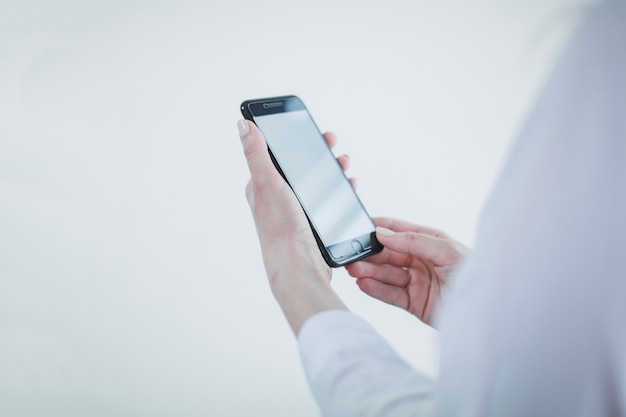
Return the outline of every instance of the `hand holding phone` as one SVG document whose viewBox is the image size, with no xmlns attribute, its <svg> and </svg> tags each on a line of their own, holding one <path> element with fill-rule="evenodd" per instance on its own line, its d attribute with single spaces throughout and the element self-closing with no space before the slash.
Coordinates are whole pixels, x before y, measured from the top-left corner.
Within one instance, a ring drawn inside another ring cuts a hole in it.
<svg viewBox="0 0 626 417">
<path fill-rule="evenodd" d="M 320 255 L 319 249 L 307 219 L 294 193 L 276 169 L 272 161 L 263 135 L 251 121 L 241 120 L 238 126 L 245 156 L 251 176 L 246 188 L 246 194 L 254 219 L 263 255 L 263 260 L 272 291 L 296 336 L 306 320 L 321 311 L 347 309 L 330 284 L 332 271 Z"/>
<path fill-rule="evenodd" d="M 328 265 L 334 267 L 342 266 L 379 252 L 382 248 L 375 237 L 375 226 L 344 173 L 301 100 L 294 96 L 287 96 L 245 101 L 241 106 L 242 113 L 246 119 L 253 121 L 264 135 L 274 165 L 292 189 L 300 204 L 307 218 L 322 255 Z"/>
</svg>

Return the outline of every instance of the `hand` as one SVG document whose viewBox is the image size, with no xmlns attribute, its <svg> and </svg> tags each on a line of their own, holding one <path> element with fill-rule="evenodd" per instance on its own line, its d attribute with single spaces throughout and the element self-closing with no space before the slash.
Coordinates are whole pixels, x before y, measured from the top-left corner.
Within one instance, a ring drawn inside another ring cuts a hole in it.
<svg viewBox="0 0 626 417">
<path fill-rule="evenodd" d="M 347 266 L 347 270 L 350 275 L 357 278 L 357 283 L 361 290 L 371 296 L 404 309 L 416 316 L 424 322 L 430 324 L 435 309 L 439 302 L 443 289 L 446 285 L 454 268 L 470 249 L 437 230 L 389 218 L 375 218 L 374 221 L 377 226 L 377 238 L 385 246 L 381 253 Z"/>
<path fill-rule="evenodd" d="M 264 263 L 273 293 L 296 335 L 306 319 L 319 311 L 330 309 L 345 309 L 344 305 L 334 292 L 330 286 L 331 270 L 324 262 L 306 217 L 292 190 L 273 165 L 263 136 L 253 123 L 241 119 L 238 125 L 244 152 L 252 176 L 246 188 L 246 194 L 255 222 L 263 255 Z M 332 145 L 336 142 L 334 135 L 326 134 L 326 140 Z M 344 157 L 343 166 L 348 164 Z"/>
</svg>

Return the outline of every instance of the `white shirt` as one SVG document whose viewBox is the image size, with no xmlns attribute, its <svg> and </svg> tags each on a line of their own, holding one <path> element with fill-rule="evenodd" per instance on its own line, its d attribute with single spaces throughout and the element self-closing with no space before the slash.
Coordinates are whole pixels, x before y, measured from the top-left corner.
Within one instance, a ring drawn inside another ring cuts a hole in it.
<svg viewBox="0 0 626 417">
<path fill-rule="evenodd" d="M 626 3 L 613 0 L 592 9 L 575 32 L 518 139 L 483 213 L 475 249 L 460 269 L 440 311 L 438 326 L 441 332 L 440 378 L 434 381 L 416 372 L 396 355 L 390 347 L 368 324 L 348 311 L 326 311 L 307 320 L 299 335 L 301 356 L 310 385 L 324 416 L 471 416 L 482 417 L 551 416 L 626 416 Z"/>
</svg>

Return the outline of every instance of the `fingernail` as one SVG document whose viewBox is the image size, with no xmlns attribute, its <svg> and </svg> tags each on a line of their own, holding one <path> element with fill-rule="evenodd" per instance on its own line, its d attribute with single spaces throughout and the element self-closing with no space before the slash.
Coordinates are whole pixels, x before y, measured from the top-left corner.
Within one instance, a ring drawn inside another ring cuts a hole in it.
<svg viewBox="0 0 626 417">
<path fill-rule="evenodd" d="M 238 129 L 240 137 L 241 138 L 242 138 L 249 133 L 249 126 L 246 120 L 239 120 L 237 124 Z"/>
<path fill-rule="evenodd" d="M 381 235 L 384 236 L 392 236 L 396 233 L 395 232 L 389 229 L 382 227 L 376 227 L 376 233 Z"/>
</svg>

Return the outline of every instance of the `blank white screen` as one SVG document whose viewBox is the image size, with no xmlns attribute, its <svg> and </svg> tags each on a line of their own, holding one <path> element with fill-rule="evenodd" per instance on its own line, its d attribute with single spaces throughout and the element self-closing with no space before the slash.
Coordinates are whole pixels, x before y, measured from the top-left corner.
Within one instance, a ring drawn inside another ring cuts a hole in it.
<svg viewBox="0 0 626 417">
<path fill-rule="evenodd" d="M 265 136 L 267 143 L 312 222 L 318 231 L 326 247 L 373 232 L 374 225 L 362 207 L 355 193 L 306 110 L 299 110 L 255 117 L 255 121 Z"/>
</svg>

